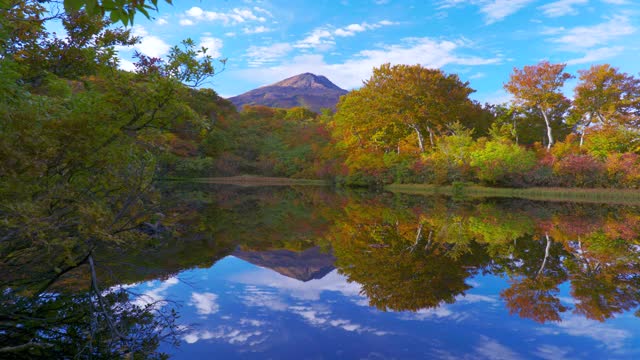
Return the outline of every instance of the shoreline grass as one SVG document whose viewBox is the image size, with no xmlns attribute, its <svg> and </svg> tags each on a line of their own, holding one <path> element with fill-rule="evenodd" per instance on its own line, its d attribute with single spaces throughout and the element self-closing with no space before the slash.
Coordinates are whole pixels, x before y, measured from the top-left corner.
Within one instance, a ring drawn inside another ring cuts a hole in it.
<svg viewBox="0 0 640 360">
<path fill-rule="evenodd" d="M 452 186 L 443 186 L 423 184 L 392 184 L 384 187 L 386 190 L 399 193 L 427 195 L 437 195 L 484 198 L 490 197 L 505 198 L 517 198 L 533 200 L 560 202 L 575 202 L 606 203 L 627 204 L 640 205 L 640 190 L 618 189 L 593 189 L 571 188 L 500 188 L 486 187 L 478 185 L 465 185 L 456 187 Z"/>
<path fill-rule="evenodd" d="M 202 183 L 215 184 L 222 184 L 242 186 L 291 186 L 295 185 L 318 186 L 325 186 L 330 184 L 327 181 L 323 180 L 286 178 L 278 177 L 268 177 L 253 175 L 239 175 L 241 176 L 223 177 L 197 178 L 180 178 L 164 179 L 170 181 L 178 181 Z"/>
</svg>

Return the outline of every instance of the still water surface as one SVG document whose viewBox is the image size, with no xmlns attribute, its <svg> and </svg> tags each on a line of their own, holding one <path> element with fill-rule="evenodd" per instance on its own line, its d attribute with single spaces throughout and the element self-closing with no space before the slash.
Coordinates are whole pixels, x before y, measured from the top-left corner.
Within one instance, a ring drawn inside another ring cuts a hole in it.
<svg viewBox="0 0 640 360">
<path fill-rule="evenodd" d="M 139 303 L 152 302 L 179 310 L 180 346 L 160 345 L 174 359 L 438 359 L 639 359 L 640 351 L 640 209 L 636 207 L 596 204 L 546 203 L 521 200 L 460 200 L 385 193 L 341 193 L 318 187 L 249 188 L 201 185 L 171 191 L 189 202 L 189 218 L 182 230 L 182 237 L 138 261 L 136 269 L 142 280 L 130 285 Z"/>
</svg>

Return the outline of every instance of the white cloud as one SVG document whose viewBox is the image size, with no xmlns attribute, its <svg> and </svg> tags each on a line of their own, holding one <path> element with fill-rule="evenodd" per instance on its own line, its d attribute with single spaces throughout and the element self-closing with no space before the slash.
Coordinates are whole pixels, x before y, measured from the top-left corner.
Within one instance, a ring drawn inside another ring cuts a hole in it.
<svg viewBox="0 0 640 360">
<path fill-rule="evenodd" d="M 247 324 L 255 327 L 259 327 L 265 325 L 265 322 L 263 321 L 257 320 L 255 319 L 241 318 L 239 322 L 242 325 L 247 325 Z"/>
<path fill-rule="evenodd" d="M 610 43 L 611 40 L 634 33 L 636 29 L 630 22 L 628 17 L 623 15 L 616 15 L 607 21 L 593 26 L 580 26 L 565 30 L 559 37 L 551 39 L 552 42 L 561 44 L 571 50 L 588 48 L 602 44 Z"/>
<path fill-rule="evenodd" d="M 483 302 L 492 303 L 496 303 L 499 301 L 494 297 L 484 295 L 474 294 L 466 294 L 464 295 L 460 295 L 456 297 L 456 302 L 461 303 L 474 303 Z"/>
<path fill-rule="evenodd" d="M 439 9 L 443 9 L 455 7 L 459 5 L 461 5 L 477 3 L 477 1 L 469 0 L 443 0 L 439 2 L 438 7 Z"/>
<path fill-rule="evenodd" d="M 587 4 L 590 0 L 559 0 L 539 7 L 547 17 L 558 17 L 568 15 L 576 15 L 578 12 L 575 6 Z"/>
<path fill-rule="evenodd" d="M 158 309 L 166 304 L 166 291 L 171 287 L 179 283 L 178 278 L 172 277 L 160 283 L 158 287 L 154 288 L 143 293 L 137 298 L 132 302 L 132 304 L 142 308 L 149 306 Z"/>
<path fill-rule="evenodd" d="M 299 306 L 292 306 L 288 309 L 305 319 L 309 324 L 316 326 L 326 324 L 327 320 L 326 316 L 330 315 L 330 311 L 313 309 L 309 307 Z"/>
<path fill-rule="evenodd" d="M 215 294 L 207 292 L 203 293 L 198 293 L 194 292 L 191 296 L 190 304 L 196 307 L 198 314 L 203 315 L 208 315 L 216 313 L 219 311 L 219 306 L 216 302 L 218 296 Z"/>
<path fill-rule="evenodd" d="M 348 297 L 359 297 L 361 286 L 356 283 L 349 283 L 344 276 L 340 275 L 335 269 L 321 279 L 315 279 L 305 282 L 287 277 L 272 271 L 261 270 L 255 272 L 245 273 L 234 278 L 234 280 L 245 284 L 274 287 L 280 291 L 285 292 L 298 299 L 312 300 L 316 300 L 320 298 L 320 294 L 324 291 L 332 291 L 339 292 Z M 257 288 L 248 286 L 247 289 L 254 289 L 257 293 Z M 266 294 L 259 294 L 263 296 Z"/>
<path fill-rule="evenodd" d="M 485 24 L 491 24 L 500 21 L 509 16 L 515 13 L 526 6 L 535 1 L 536 0 L 444 0 L 439 2 L 438 7 L 440 9 L 444 9 L 456 7 L 462 5 L 472 5 L 479 6 L 481 13 L 485 14 Z"/>
<path fill-rule="evenodd" d="M 320 28 L 313 30 L 307 37 L 297 42 L 293 47 L 306 49 L 307 48 L 314 48 L 318 50 L 325 50 L 329 48 L 334 44 L 332 33 L 328 30 Z"/>
<path fill-rule="evenodd" d="M 253 340 L 249 342 L 250 339 L 263 335 L 262 331 L 256 330 L 249 331 L 227 327 L 220 327 L 214 331 L 205 330 L 197 331 L 193 331 L 182 337 L 186 343 L 193 344 L 200 340 L 204 340 L 215 339 L 222 340 L 232 345 L 253 345 L 263 342 Z"/>
<path fill-rule="evenodd" d="M 573 359 L 570 355 L 576 352 L 568 347 L 561 347 L 553 345 L 544 344 L 539 346 L 536 350 L 535 355 L 545 360 L 568 360 Z"/>
<path fill-rule="evenodd" d="M 345 27 L 334 30 L 334 35 L 342 37 L 349 36 L 353 36 L 359 32 L 363 32 L 369 30 L 373 30 L 385 26 L 395 25 L 396 23 L 392 22 L 388 20 L 383 20 L 376 23 L 370 24 L 365 22 L 358 24 L 351 24 Z"/>
<path fill-rule="evenodd" d="M 331 317 L 332 313 L 328 309 L 317 306 L 316 307 L 310 306 L 291 306 L 289 309 L 291 312 L 300 316 L 308 323 L 313 326 L 325 328 L 332 327 L 339 328 L 345 331 L 361 333 L 371 333 L 378 336 L 388 335 L 389 333 L 384 331 L 354 323 L 347 319 L 332 319 Z"/>
<path fill-rule="evenodd" d="M 278 43 L 265 46 L 253 46 L 249 47 L 246 53 L 246 57 L 248 58 L 248 63 L 250 67 L 261 66 L 265 64 L 271 63 L 285 56 L 293 50 L 293 47 L 288 43 Z"/>
<path fill-rule="evenodd" d="M 511 360 L 520 359 L 522 357 L 509 348 L 501 344 L 495 340 L 482 335 L 480 338 L 479 345 L 475 347 L 476 352 L 480 354 L 484 359 L 495 360 Z"/>
<path fill-rule="evenodd" d="M 273 17 L 272 13 L 269 11 L 263 8 L 257 7 L 257 6 L 252 9 L 256 12 L 265 14 L 270 17 Z"/>
<path fill-rule="evenodd" d="M 413 312 L 401 312 L 399 318 L 403 320 L 409 320 L 420 321 L 428 319 L 436 319 L 445 318 L 451 321 L 459 322 L 469 317 L 468 313 L 453 310 L 449 304 L 442 304 L 434 308 L 426 308 Z M 474 294 L 468 294 L 464 295 L 460 295 L 456 297 L 456 304 L 469 303 L 477 303 L 482 302 L 492 304 L 497 304 L 498 300 L 495 298 L 490 296 Z"/>
<path fill-rule="evenodd" d="M 167 54 L 171 46 L 165 42 L 160 38 L 154 35 L 150 35 L 144 27 L 137 25 L 132 28 L 132 34 L 135 36 L 140 37 L 140 43 L 136 44 L 131 47 L 132 48 L 147 56 L 159 58 Z M 116 48 L 120 51 L 127 48 L 121 47 Z"/>
<path fill-rule="evenodd" d="M 197 18 L 201 17 L 204 13 L 204 12 L 201 8 L 197 7 L 193 7 L 191 8 L 185 12 L 186 15 L 192 17 Z"/>
<path fill-rule="evenodd" d="M 539 332 L 545 334 L 557 334 L 557 332 L 562 332 L 572 336 L 578 336 L 587 337 L 599 342 L 609 350 L 621 350 L 624 346 L 626 341 L 632 338 L 633 334 L 625 330 L 618 329 L 610 325 L 587 319 L 578 315 L 570 315 L 559 323 L 550 324 L 546 327 L 537 329 Z"/>
<path fill-rule="evenodd" d="M 188 19 L 181 19 L 180 21 L 179 19 L 179 24 L 183 26 L 191 26 L 195 24 L 192 20 Z"/>
<path fill-rule="evenodd" d="M 623 5 L 630 4 L 630 1 L 628 0 L 602 0 L 603 2 L 611 4 L 619 5 Z"/>
<path fill-rule="evenodd" d="M 226 32 L 224 35 L 228 37 L 235 37 L 236 35 L 236 33 L 234 32 Z"/>
<path fill-rule="evenodd" d="M 491 24 L 500 21 L 523 8 L 535 0 L 493 0 L 481 6 L 480 11 L 485 14 L 486 18 L 486 23 Z"/>
<path fill-rule="evenodd" d="M 254 286 L 245 286 L 245 294 L 238 296 L 246 306 L 257 307 L 265 307 L 272 310 L 277 311 L 285 311 L 288 307 L 286 303 L 277 295 L 272 292 L 263 290 L 258 288 Z"/>
<path fill-rule="evenodd" d="M 369 23 L 365 22 L 361 23 L 354 23 L 341 28 L 333 29 L 331 27 L 327 26 L 314 29 L 307 37 L 297 42 L 294 46 L 297 48 L 307 49 L 312 48 L 318 50 L 326 50 L 332 47 L 335 43 L 335 37 L 348 37 L 353 36 L 357 33 L 373 30 L 386 26 L 395 25 L 398 23 L 387 20 L 382 20 L 375 23 Z"/>
<path fill-rule="evenodd" d="M 404 40 L 399 44 L 381 46 L 380 48 L 360 51 L 342 63 L 327 63 L 322 55 L 317 54 L 296 56 L 290 60 L 274 66 L 249 69 L 236 72 L 242 77 L 267 84 L 314 69 L 315 73 L 327 76 L 338 85 L 347 89 L 361 86 L 363 81 L 371 76 L 372 69 L 385 63 L 398 64 L 414 64 L 418 62 L 425 67 L 438 68 L 449 64 L 464 65 L 479 65 L 498 64 L 503 60 L 499 57 L 487 58 L 463 55 L 456 53 L 467 45 L 462 41 L 441 41 L 428 38 L 411 38 Z"/>
<path fill-rule="evenodd" d="M 221 56 L 221 50 L 223 46 L 223 41 L 220 39 L 212 37 L 202 37 L 200 40 L 199 48 L 206 47 L 207 51 L 206 55 L 210 55 L 211 57 L 216 58 Z"/>
<path fill-rule="evenodd" d="M 562 27 L 543 27 L 543 29 L 541 32 L 542 35 L 557 35 L 562 33 L 566 31 L 566 28 Z"/>
<path fill-rule="evenodd" d="M 118 62 L 118 68 L 122 70 L 131 72 L 135 72 L 136 69 L 134 63 L 128 60 L 124 59 L 119 59 Z"/>
<path fill-rule="evenodd" d="M 271 31 L 271 29 L 261 25 L 253 28 L 247 27 L 244 28 L 243 31 L 246 34 L 256 34 L 263 33 Z"/>
<path fill-rule="evenodd" d="M 244 23 L 251 21 L 262 22 L 266 21 L 265 17 L 256 15 L 251 9 L 245 9 L 235 8 L 228 12 L 206 11 L 199 7 L 192 7 L 184 13 L 184 14 L 190 22 L 202 21 L 220 22 L 224 25 L 234 25 Z"/>
<path fill-rule="evenodd" d="M 413 312 L 406 312 L 402 314 L 399 318 L 403 320 L 422 320 L 436 318 L 447 318 L 452 317 L 457 318 L 457 315 L 446 306 L 444 305 L 435 308 L 431 308 L 421 309 L 417 311 Z"/>
<path fill-rule="evenodd" d="M 624 47 L 620 46 L 616 46 L 614 47 L 606 47 L 588 50 L 584 56 L 566 61 L 567 65 L 572 65 L 590 63 L 596 63 L 603 60 L 614 57 L 618 55 L 624 51 Z"/>
<path fill-rule="evenodd" d="M 156 24 L 161 26 L 164 25 L 168 24 L 168 22 L 166 18 L 165 17 L 161 17 L 156 20 Z"/>
</svg>

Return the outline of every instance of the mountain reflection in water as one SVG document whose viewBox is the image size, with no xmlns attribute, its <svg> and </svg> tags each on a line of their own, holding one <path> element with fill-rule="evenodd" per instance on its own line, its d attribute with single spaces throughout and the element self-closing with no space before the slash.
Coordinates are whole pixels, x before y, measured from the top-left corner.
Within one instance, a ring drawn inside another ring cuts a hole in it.
<svg viewBox="0 0 640 360">
<path fill-rule="evenodd" d="M 640 299 L 640 211 L 639 207 L 596 204 L 552 203 L 501 199 L 455 201 L 446 198 L 363 192 L 342 193 L 315 187 L 246 188 L 178 183 L 167 189 L 164 213 L 171 214 L 170 232 L 151 243 L 126 252 L 107 248 L 96 254 L 99 277 L 113 279 L 109 285 L 126 284 L 138 304 L 154 302 L 157 312 L 177 308 L 178 347 L 164 343 L 158 349 L 176 358 L 327 358 L 488 358 L 540 358 L 544 359 L 595 358 L 640 359 L 639 315 Z"/>
</svg>

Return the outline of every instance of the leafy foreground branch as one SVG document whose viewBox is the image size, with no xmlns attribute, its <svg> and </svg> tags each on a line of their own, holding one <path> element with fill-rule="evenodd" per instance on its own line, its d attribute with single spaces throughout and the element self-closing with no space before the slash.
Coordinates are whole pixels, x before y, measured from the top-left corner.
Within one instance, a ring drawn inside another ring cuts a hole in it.
<svg viewBox="0 0 640 360">
<path fill-rule="evenodd" d="M 134 44 L 137 40 L 125 29 L 112 27 L 112 21 L 102 17 L 108 9 L 92 11 L 90 2 L 83 2 L 83 10 L 66 12 L 49 17 L 41 1 L 14 1 L 0 8 L 0 33 L 0 240 L 0 348 L 2 358 L 119 358 L 125 356 L 136 358 L 163 358 L 156 350 L 160 341 L 174 339 L 176 313 L 164 313 L 151 306 L 135 306 L 129 293 L 121 289 L 107 290 L 99 289 L 94 260 L 97 249 L 114 248 L 126 250 L 147 245 L 162 232 L 169 233 L 172 218 L 160 212 L 160 192 L 154 182 L 162 170 L 160 159 L 167 154 L 166 139 L 206 137 L 212 122 L 211 114 L 195 106 L 193 99 L 217 99 L 215 92 L 195 90 L 189 86 L 204 81 L 215 73 L 211 58 L 186 40 L 181 48 L 175 47 L 166 61 L 139 57 L 137 74 L 119 70 L 115 47 Z M 67 34 L 65 39 L 46 32 L 46 20 L 60 18 Z M 161 219 L 167 226 L 148 227 Z M 143 3 L 116 3 L 125 7 Z M 65 7 L 76 6 L 78 2 L 65 2 Z"/>
<path fill-rule="evenodd" d="M 0 324 L 0 353 L 4 359 L 31 359 L 76 358 L 107 359 L 128 357 L 146 359 L 164 359 L 166 355 L 157 352 L 160 342 L 169 342 L 177 347 L 179 331 L 175 323 L 177 316 L 176 310 L 164 310 L 156 304 L 137 305 L 126 290 L 118 288 L 106 291 L 99 291 L 92 255 L 85 263 L 77 265 L 91 273 L 91 288 L 87 291 L 67 291 L 60 288 L 36 294 L 6 288 L 0 297 L 3 305 Z"/>
</svg>

